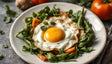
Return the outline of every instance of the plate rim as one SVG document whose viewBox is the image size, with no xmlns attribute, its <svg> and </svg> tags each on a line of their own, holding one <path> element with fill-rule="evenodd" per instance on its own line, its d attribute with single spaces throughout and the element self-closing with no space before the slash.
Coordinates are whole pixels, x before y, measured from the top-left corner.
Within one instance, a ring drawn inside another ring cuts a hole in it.
<svg viewBox="0 0 112 64">
<path fill-rule="evenodd" d="M 20 54 L 19 53 L 16 48 L 15 49 L 13 42 L 12 44 L 13 41 L 12 36 L 12 32 L 14 31 L 12 31 L 15 24 L 19 18 L 27 12 L 37 7 L 42 6 L 48 4 L 66 4 L 73 5 L 81 7 L 81 6 L 75 4 L 64 2 L 47 2 L 49 3 L 45 3 L 34 6 L 26 10 L 19 15 L 12 24 L 10 30 L 9 34 L 9 38 L 11 46 L 17 55 L 26 62 L 31 64 L 35 64 L 27 60 Z M 102 48 L 99 52 L 99 54 L 98 52 L 96 56 L 95 56 L 86 63 L 88 63 L 96 58 L 103 50 L 105 46 L 107 39 L 107 33 L 105 27 L 103 23 L 99 18 L 99 17 L 94 14 L 93 12 L 86 8 L 85 7 L 86 10 L 92 12 L 93 15 L 96 16 L 99 21 L 102 25 L 104 29 L 105 33 L 104 36 L 105 34 L 104 46 L 103 44 Z"/>
</svg>

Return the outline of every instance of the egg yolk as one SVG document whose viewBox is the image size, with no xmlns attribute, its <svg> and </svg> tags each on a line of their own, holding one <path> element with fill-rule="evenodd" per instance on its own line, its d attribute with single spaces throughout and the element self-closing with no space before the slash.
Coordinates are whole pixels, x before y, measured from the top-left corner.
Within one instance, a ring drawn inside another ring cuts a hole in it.
<svg viewBox="0 0 112 64">
<path fill-rule="evenodd" d="M 57 27 L 50 27 L 52 28 L 48 28 L 45 32 L 44 35 L 44 39 L 53 43 L 56 42 L 63 40 L 65 38 L 65 34 L 63 30 Z"/>
</svg>

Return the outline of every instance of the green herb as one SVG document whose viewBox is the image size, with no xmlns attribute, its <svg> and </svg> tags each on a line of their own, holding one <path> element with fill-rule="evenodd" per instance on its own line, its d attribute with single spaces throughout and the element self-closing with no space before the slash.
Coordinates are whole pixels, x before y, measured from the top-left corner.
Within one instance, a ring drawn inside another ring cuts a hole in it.
<svg viewBox="0 0 112 64">
<path fill-rule="evenodd" d="M 80 38 L 79 43 L 80 41 L 79 46 L 80 47 L 84 47 L 84 45 L 85 45 L 93 40 L 95 36 L 93 33 L 87 33 L 83 34 Z"/>
<path fill-rule="evenodd" d="M 56 55 L 56 56 L 59 61 L 66 60 L 68 56 L 68 54 L 66 53 L 61 53 L 63 54 Z"/>
<path fill-rule="evenodd" d="M 57 59 L 55 55 L 51 53 L 47 53 L 46 57 L 47 57 L 49 62 L 57 62 Z"/>
<path fill-rule="evenodd" d="M 7 10 L 6 11 L 7 16 L 13 17 L 17 17 L 19 14 L 16 12 L 9 9 L 11 8 L 7 5 L 3 7 Z"/>
<path fill-rule="evenodd" d="M 52 25 L 56 25 L 56 23 L 52 21 L 52 22 L 49 23 Z"/>
<path fill-rule="evenodd" d="M 3 45 L 4 48 L 8 48 L 8 45 Z"/>
<path fill-rule="evenodd" d="M 28 47 L 24 46 L 23 45 L 22 51 L 29 51 L 30 49 Z"/>
<path fill-rule="evenodd" d="M 48 22 L 43 22 L 44 25 L 48 25 Z"/>
<path fill-rule="evenodd" d="M 12 21 L 11 17 L 6 16 L 6 17 L 3 18 L 3 21 L 6 23 L 10 23 Z"/>
<path fill-rule="evenodd" d="M 1 60 L 5 57 L 3 55 L 0 55 L 0 60 Z"/>
<path fill-rule="evenodd" d="M 78 28 L 81 29 L 85 29 L 83 28 L 84 18 L 84 14 L 83 16 L 84 12 L 84 6 L 83 9 L 82 9 L 80 17 L 78 19 Z"/>
<path fill-rule="evenodd" d="M 64 50 L 62 49 L 60 49 L 58 50 L 60 54 L 64 53 Z"/>
<path fill-rule="evenodd" d="M 43 31 L 47 29 L 47 27 L 45 26 L 41 26 L 41 30 Z"/>
<path fill-rule="evenodd" d="M 37 15 L 34 11 L 32 14 L 33 17 L 36 17 Z"/>
<path fill-rule="evenodd" d="M 0 29 L 0 34 L 3 35 L 5 34 L 5 32 L 1 30 Z"/>
</svg>

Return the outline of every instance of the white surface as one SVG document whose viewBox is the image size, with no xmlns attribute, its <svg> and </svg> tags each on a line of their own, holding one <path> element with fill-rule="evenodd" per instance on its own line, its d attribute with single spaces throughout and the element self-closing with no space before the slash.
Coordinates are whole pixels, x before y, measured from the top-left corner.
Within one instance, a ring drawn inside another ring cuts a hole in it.
<svg viewBox="0 0 112 64">
<path fill-rule="evenodd" d="M 19 56 L 24 60 L 29 63 L 34 64 L 65 64 L 65 62 L 54 63 L 44 62 L 42 61 L 34 55 L 29 54 L 31 53 L 25 52 L 24 52 L 21 50 L 23 45 L 25 44 L 24 41 L 21 40 L 15 37 L 16 34 L 25 26 L 25 22 L 24 21 L 25 17 L 27 17 L 32 16 L 32 12 L 36 12 L 42 9 L 47 6 L 49 6 L 51 9 L 55 3 L 57 5 L 55 6 L 61 9 L 61 11 L 67 11 L 71 9 L 75 12 L 82 9 L 81 7 L 76 5 L 67 3 L 59 2 L 53 2 L 51 3 L 47 3 L 35 6 L 27 10 L 18 17 L 13 24 L 10 31 L 10 40 L 11 46 L 12 46 L 14 50 L 17 54 Z M 79 57 L 77 60 L 77 62 L 66 62 L 66 64 L 84 64 L 89 62 L 97 57 L 104 47 L 104 46 L 106 42 L 106 33 L 105 28 L 103 24 L 99 19 L 98 17 L 93 14 L 93 13 L 86 9 L 84 10 L 87 11 L 86 14 L 86 19 L 88 19 L 88 21 L 92 24 L 94 32 L 95 32 L 96 38 L 97 43 L 93 45 L 93 46 L 95 50 L 96 51 L 91 51 L 93 52 L 83 54 L 83 56 Z"/>
</svg>

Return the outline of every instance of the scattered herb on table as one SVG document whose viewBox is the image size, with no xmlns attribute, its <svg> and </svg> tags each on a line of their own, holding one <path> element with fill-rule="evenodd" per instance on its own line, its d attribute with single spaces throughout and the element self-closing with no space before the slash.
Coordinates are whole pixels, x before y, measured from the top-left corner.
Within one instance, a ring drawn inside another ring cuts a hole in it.
<svg viewBox="0 0 112 64">
<path fill-rule="evenodd" d="M 12 17 L 16 17 L 19 16 L 19 13 L 18 13 L 9 9 L 11 8 L 7 5 L 5 6 L 4 7 L 6 11 L 6 15 L 8 15 L 4 17 L 3 20 L 5 23 L 10 23 L 12 21 Z"/>
<path fill-rule="evenodd" d="M 1 30 L 0 29 L 0 34 L 3 35 L 5 34 L 5 32 Z"/>
<path fill-rule="evenodd" d="M 5 57 L 3 55 L 0 55 L 0 60 L 1 60 Z"/>
<path fill-rule="evenodd" d="M 3 45 L 4 48 L 8 48 L 8 45 Z"/>
<path fill-rule="evenodd" d="M 3 18 L 3 20 L 5 23 L 9 23 L 12 22 L 12 18 L 7 16 Z"/>
</svg>

